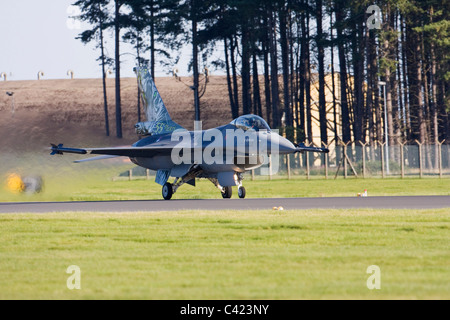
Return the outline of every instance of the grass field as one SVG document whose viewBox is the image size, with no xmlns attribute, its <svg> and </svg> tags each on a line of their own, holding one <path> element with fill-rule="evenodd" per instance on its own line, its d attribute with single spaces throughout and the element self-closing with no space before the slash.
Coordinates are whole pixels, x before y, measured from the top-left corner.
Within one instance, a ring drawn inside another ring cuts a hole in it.
<svg viewBox="0 0 450 320">
<path fill-rule="evenodd" d="M 289 180 L 281 178 L 274 178 L 271 182 L 266 178 L 259 178 L 253 182 L 248 175 L 244 183 L 248 198 L 261 198 L 308 197 L 355 197 L 367 188 L 368 196 L 450 195 L 450 179 L 426 178 L 422 179 L 416 178 L 401 179 L 397 178 L 381 179 L 377 178 L 367 179 L 357 179 L 353 178 L 332 180 L 318 179 L 307 180 L 299 177 Z M 0 191 L 0 201 L 86 201 L 109 200 L 131 200 L 162 199 L 161 192 L 161 187 L 154 182 L 152 177 L 148 180 L 139 180 L 129 181 L 125 180 L 111 181 L 106 174 L 89 174 L 80 172 L 77 176 L 72 173 L 68 175 L 50 176 L 44 179 L 45 183 L 44 193 L 36 195 L 13 194 L 4 189 Z M 220 192 L 208 180 L 199 180 L 195 188 L 188 185 L 182 186 L 174 196 L 173 199 L 210 199 L 221 198 Z M 237 197 L 237 191 L 234 187 L 234 197 Z"/>
<path fill-rule="evenodd" d="M 105 214 L 93 213 L 79 213 L 32 215 L 0 215 L 0 299 L 450 299 L 450 260 L 449 243 L 450 209 L 434 210 L 344 210 L 178 212 Z M 66 286 L 67 277 L 66 270 L 72 264 L 81 268 L 81 290 L 69 290 Z M 366 272 L 369 265 L 378 265 L 381 271 L 381 290 L 369 290 L 365 284 L 369 276 Z"/>
</svg>

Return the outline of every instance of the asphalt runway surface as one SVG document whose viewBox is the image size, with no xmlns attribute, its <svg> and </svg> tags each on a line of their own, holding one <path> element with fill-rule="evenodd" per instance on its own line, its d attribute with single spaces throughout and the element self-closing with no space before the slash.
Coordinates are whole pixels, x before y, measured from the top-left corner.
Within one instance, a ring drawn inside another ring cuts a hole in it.
<svg viewBox="0 0 450 320">
<path fill-rule="evenodd" d="M 385 209 L 419 209 L 450 208 L 450 196 L 393 196 L 391 197 L 364 197 L 342 198 L 274 198 L 252 199 L 218 199 L 196 200 L 178 200 L 174 199 L 169 201 L 160 200 L 136 201 L 70 202 L 44 202 L 0 203 L 0 213 L 39 213 L 62 212 L 146 212 L 192 210 L 258 210 L 271 209 L 282 206 L 284 210 L 303 209 L 347 209 L 362 208 Z"/>
</svg>

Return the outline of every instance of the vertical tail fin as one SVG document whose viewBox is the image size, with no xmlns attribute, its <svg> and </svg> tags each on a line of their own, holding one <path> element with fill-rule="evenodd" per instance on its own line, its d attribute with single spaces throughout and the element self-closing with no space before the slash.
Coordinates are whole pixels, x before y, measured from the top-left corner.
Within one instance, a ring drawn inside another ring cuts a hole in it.
<svg viewBox="0 0 450 320">
<path fill-rule="evenodd" d="M 133 70 L 137 73 L 139 87 L 141 91 L 141 95 L 147 120 L 145 123 L 140 123 L 136 125 L 136 133 L 143 135 L 147 135 L 171 133 L 178 129 L 185 129 L 173 122 L 151 76 L 149 69 L 146 67 L 137 67 Z"/>
<path fill-rule="evenodd" d="M 149 71 L 147 67 L 136 67 L 136 72 L 144 106 L 144 110 L 146 114 L 147 121 L 151 122 L 166 121 L 170 121 L 171 118 L 157 89 Z"/>
</svg>

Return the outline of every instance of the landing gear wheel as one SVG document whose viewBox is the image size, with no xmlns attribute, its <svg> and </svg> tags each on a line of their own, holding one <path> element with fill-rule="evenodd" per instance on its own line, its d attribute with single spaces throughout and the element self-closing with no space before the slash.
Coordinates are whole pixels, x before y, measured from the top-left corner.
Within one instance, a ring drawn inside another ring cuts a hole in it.
<svg viewBox="0 0 450 320">
<path fill-rule="evenodd" d="M 238 190 L 238 194 L 239 198 L 244 199 L 246 195 L 246 189 L 243 187 L 239 187 Z"/>
<path fill-rule="evenodd" d="M 231 187 L 226 187 L 222 188 L 225 190 L 222 193 L 222 197 L 225 199 L 230 199 L 232 196 L 232 187 L 230 186 Z"/>
<path fill-rule="evenodd" d="M 165 200 L 170 200 L 172 198 L 173 194 L 173 189 L 172 185 L 173 184 L 167 183 L 163 186 L 162 191 L 162 195 Z"/>
</svg>

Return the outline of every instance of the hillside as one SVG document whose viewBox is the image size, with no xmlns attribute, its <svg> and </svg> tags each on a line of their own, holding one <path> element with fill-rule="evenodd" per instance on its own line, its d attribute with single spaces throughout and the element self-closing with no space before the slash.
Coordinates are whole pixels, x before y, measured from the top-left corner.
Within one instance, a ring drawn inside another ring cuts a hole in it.
<svg viewBox="0 0 450 320">
<path fill-rule="evenodd" d="M 115 79 L 108 79 L 107 84 L 111 135 L 108 139 L 105 135 L 104 114 L 102 83 L 101 79 L 50 80 L 32 81 L 14 81 L 0 82 L 0 150 L 7 150 L 13 147 L 17 150 L 28 151 L 38 150 L 48 146 L 50 142 L 85 147 L 96 146 L 109 146 L 130 144 L 138 139 L 134 131 L 134 126 L 137 121 L 137 84 L 135 78 L 125 78 L 121 80 L 122 94 L 123 139 L 115 139 Z M 156 83 L 163 99 L 174 121 L 189 129 L 193 129 L 194 113 L 193 95 L 192 91 L 187 85 L 191 78 L 182 78 L 183 82 L 179 82 L 172 78 L 157 78 Z M 211 77 L 205 94 L 201 101 L 201 109 L 204 129 L 210 128 L 232 121 L 228 98 L 228 93 L 225 77 Z M 14 92 L 15 114 L 12 114 L 12 99 L 5 92 Z"/>
</svg>

